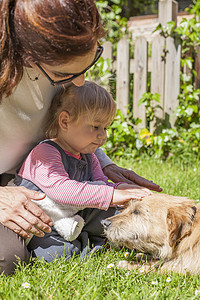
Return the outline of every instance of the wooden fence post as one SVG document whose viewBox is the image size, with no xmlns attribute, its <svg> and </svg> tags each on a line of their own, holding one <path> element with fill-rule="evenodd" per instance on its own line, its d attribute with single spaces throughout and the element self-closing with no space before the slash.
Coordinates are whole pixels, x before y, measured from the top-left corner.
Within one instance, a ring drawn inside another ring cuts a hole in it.
<svg viewBox="0 0 200 300">
<path fill-rule="evenodd" d="M 173 0 L 159 0 L 159 4 L 158 8 L 159 12 L 159 24 L 160 22 L 162 26 L 165 26 L 169 21 L 173 21 L 177 22 L 178 5 L 177 1 Z"/>
<path fill-rule="evenodd" d="M 104 51 L 103 49 L 102 57 L 105 59 L 111 59 L 113 58 L 112 51 L 112 43 L 109 41 L 107 41 L 103 43 Z"/>
<path fill-rule="evenodd" d="M 174 40 L 173 38 L 169 37 L 168 37 L 166 41 L 166 48 L 168 52 L 166 57 L 165 74 L 165 85 L 164 102 L 164 106 L 165 120 L 169 119 L 169 122 L 173 128 L 176 117 L 174 113 L 174 111 L 178 105 L 178 100 L 177 98 L 180 91 L 180 71 L 181 49 L 181 45 L 175 45 Z"/>
<path fill-rule="evenodd" d="M 138 125 L 138 129 L 146 127 L 146 122 L 145 107 L 143 104 L 139 106 L 138 107 L 138 103 L 142 96 L 147 90 L 147 71 L 148 49 L 148 45 L 147 41 L 145 37 L 141 37 L 137 38 L 135 43 L 134 62 L 135 69 L 134 72 L 134 83 L 133 104 L 133 116 L 136 118 L 140 118 L 143 122 Z"/>
<path fill-rule="evenodd" d="M 117 46 L 117 65 L 116 72 L 117 76 L 116 81 L 117 79 L 116 86 L 116 90 L 117 108 L 121 110 L 122 113 L 126 115 L 129 101 L 129 43 L 127 39 L 123 38 L 119 42 Z"/>
<path fill-rule="evenodd" d="M 112 62 L 113 58 L 113 47 L 111 42 L 109 41 L 107 41 L 103 43 L 104 50 L 103 51 L 102 56 L 104 60 L 109 59 L 111 59 Z M 108 92 L 112 92 L 111 91 L 109 83 L 109 80 L 107 80 L 107 84 L 106 88 Z M 112 72 L 113 68 L 113 63 L 111 67 L 108 67 L 108 70 Z"/>
<path fill-rule="evenodd" d="M 163 51 L 165 46 L 165 38 L 163 37 L 158 33 L 154 38 L 152 41 L 152 59 L 151 64 L 152 62 L 151 79 L 151 93 L 156 93 L 160 94 L 160 104 L 155 101 L 154 100 L 152 104 L 155 108 L 155 105 L 159 104 L 163 109 L 164 107 L 164 99 L 165 79 L 165 65 L 164 60 L 162 60 Z M 155 114 L 156 117 L 160 119 L 164 119 L 164 111 L 160 109 L 156 109 Z M 151 122 L 150 125 L 150 131 L 153 132 L 154 130 L 155 122 Z"/>
<path fill-rule="evenodd" d="M 165 76 L 164 81 L 163 105 L 165 121 L 169 123 L 173 127 L 176 117 L 175 119 L 174 111 L 178 105 L 178 99 L 177 99 L 180 89 L 180 67 L 181 53 L 181 49 L 180 45 L 175 45 L 174 39 L 169 36 L 166 40 L 165 50 L 166 52 L 166 56 L 164 76 Z M 173 21 L 177 22 L 178 4 L 175 0 L 159 0 L 159 21 L 164 27 L 169 21 Z"/>
<path fill-rule="evenodd" d="M 196 89 L 198 89 L 200 86 L 200 46 L 196 46 L 197 53 L 195 57 L 195 70 L 197 74 L 195 78 L 194 87 Z"/>
</svg>

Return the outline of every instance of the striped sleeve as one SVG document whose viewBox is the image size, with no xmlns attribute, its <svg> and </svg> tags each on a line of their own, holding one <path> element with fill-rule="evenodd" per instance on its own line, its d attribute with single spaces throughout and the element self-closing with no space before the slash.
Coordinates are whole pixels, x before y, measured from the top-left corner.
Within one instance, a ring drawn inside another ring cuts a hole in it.
<svg viewBox="0 0 200 300">
<path fill-rule="evenodd" d="M 55 201 L 62 204 L 66 204 L 68 206 L 73 206 L 79 208 L 97 208 L 105 210 L 109 208 L 112 198 L 114 189 L 113 186 L 105 185 L 92 185 L 85 182 L 84 183 L 73 180 L 70 179 L 68 174 L 65 170 L 62 162 L 60 152 L 54 147 L 45 143 L 43 143 L 36 146 L 30 153 L 26 159 L 19 172 L 19 175 L 24 178 L 31 181 L 41 189 L 47 196 L 51 198 Z"/>
</svg>

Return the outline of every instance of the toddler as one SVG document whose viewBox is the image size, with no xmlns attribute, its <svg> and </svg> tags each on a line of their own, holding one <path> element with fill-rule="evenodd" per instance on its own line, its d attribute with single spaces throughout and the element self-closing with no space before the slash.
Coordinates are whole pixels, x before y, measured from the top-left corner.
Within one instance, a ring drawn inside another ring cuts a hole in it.
<svg viewBox="0 0 200 300">
<path fill-rule="evenodd" d="M 113 120 L 116 112 L 116 105 L 110 94 L 103 88 L 92 82 L 85 82 L 84 86 L 78 87 L 72 84 L 65 88 L 62 88 L 54 98 L 52 102 L 47 120 L 46 130 L 46 134 L 48 138 L 39 144 L 30 152 L 19 171 L 15 181 L 16 185 L 22 185 L 33 190 L 41 191 L 47 195 L 43 200 L 35 202 L 53 219 L 54 226 L 51 234 L 46 234 L 44 238 L 33 237 L 30 243 L 37 256 L 46 256 L 41 249 L 45 249 L 42 245 L 48 242 L 48 246 L 53 247 L 53 253 L 60 253 L 55 245 L 58 240 L 63 242 L 65 250 L 72 255 L 73 253 L 73 247 L 79 239 L 82 233 L 87 233 L 87 241 L 89 242 L 89 235 L 97 238 L 102 246 L 102 230 L 101 220 L 115 213 L 115 206 L 123 204 L 131 199 L 139 199 L 151 193 L 149 190 L 138 186 L 121 183 L 116 184 L 109 182 L 106 176 L 104 175 L 99 162 L 94 152 L 105 143 L 107 137 L 106 130 Z M 41 242 L 35 246 L 34 239 Z M 79 253 L 84 250 L 80 246 Z M 95 246 L 90 243 L 90 248 Z M 37 254 L 38 247 L 40 249 Z"/>
</svg>

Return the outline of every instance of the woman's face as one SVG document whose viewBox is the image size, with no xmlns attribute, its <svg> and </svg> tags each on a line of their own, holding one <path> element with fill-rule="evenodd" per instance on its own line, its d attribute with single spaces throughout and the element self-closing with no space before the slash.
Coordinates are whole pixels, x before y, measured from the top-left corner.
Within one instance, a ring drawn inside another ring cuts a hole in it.
<svg viewBox="0 0 200 300">
<path fill-rule="evenodd" d="M 87 55 L 76 57 L 69 61 L 65 64 L 65 63 L 54 66 L 42 63 L 41 62 L 41 66 L 52 80 L 57 81 L 64 80 L 71 77 L 76 74 L 80 73 L 89 66 L 91 65 L 95 58 L 97 46 L 95 45 L 94 49 L 87 54 Z M 85 74 L 82 74 L 76 78 L 72 80 L 73 84 L 77 86 L 81 86 L 84 84 L 85 80 Z M 45 76 L 38 68 L 39 67 L 35 66 L 33 67 L 37 68 L 42 75 Z"/>
</svg>

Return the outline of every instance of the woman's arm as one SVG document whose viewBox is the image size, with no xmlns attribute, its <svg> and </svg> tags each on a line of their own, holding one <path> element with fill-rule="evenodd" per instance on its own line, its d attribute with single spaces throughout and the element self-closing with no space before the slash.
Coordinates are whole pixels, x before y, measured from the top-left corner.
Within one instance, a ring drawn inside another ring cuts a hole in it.
<svg viewBox="0 0 200 300">
<path fill-rule="evenodd" d="M 111 180 L 116 183 L 119 182 L 124 182 L 130 184 L 136 184 L 140 186 L 145 187 L 152 190 L 159 192 L 163 191 L 162 190 L 162 188 L 158 185 L 156 184 L 152 181 L 150 181 L 138 175 L 134 172 L 131 170 L 130 170 L 123 168 L 120 167 L 115 164 L 112 164 L 105 167 L 104 167 L 103 171 L 106 176 Z"/>
<path fill-rule="evenodd" d="M 93 170 L 93 181 L 103 181 L 105 184 L 113 187 L 116 188 L 118 184 L 114 184 L 114 183 L 108 181 L 108 177 L 106 177 L 102 170 L 100 163 L 96 155 L 94 153 L 92 154 L 91 154 Z"/>
<path fill-rule="evenodd" d="M 95 153 L 100 163 L 104 173 L 110 180 L 116 183 L 121 182 L 123 182 L 131 184 L 136 184 L 147 188 L 155 191 L 160 192 L 162 191 L 162 188 L 158 185 L 153 182 L 146 179 L 138 175 L 134 172 L 131 170 L 119 167 L 111 161 L 103 151 L 102 149 L 98 148 L 96 152 Z"/>
</svg>

